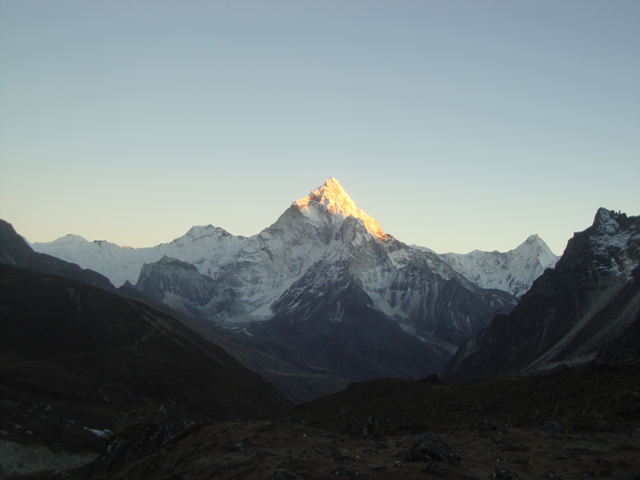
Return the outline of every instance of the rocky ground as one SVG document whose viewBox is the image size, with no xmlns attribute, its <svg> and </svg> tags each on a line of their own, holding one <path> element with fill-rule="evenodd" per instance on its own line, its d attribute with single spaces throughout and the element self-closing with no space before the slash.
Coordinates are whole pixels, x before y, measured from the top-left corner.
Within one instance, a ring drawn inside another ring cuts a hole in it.
<svg viewBox="0 0 640 480">
<path fill-rule="evenodd" d="M 358 383 L 340 393 L 298 406 L 271 420 L 235 422 L 196 423 L 170 417 L 161 412 L 136 419 L 109 439 L 102 455 L 92 464 L 73 471 L 46 471 L 21 478 L 44 479 L 182 479 L 193 478 L 250 479 L 391 478 L 509 479 L 550 478 L 560 479 L 589 478 L 640 479 L 640 366 L 570 369 L 547 377 L 508 377 L 463 381 L 383 379 Z"/>
</svg>

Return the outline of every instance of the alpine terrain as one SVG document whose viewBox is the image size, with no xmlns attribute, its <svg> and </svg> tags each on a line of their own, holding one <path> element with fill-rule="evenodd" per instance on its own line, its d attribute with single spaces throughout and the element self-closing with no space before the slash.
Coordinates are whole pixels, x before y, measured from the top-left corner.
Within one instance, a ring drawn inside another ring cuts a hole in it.
<svg viewBox="0 0 640 480">
<path fill-rule="evenodd" d="M 563 255 L 554 268 L 547 270 L 534 284 L 511 313 L 497 316 L 488 327 L 462 345 L 447 367 L 447 374 L 457 378 L 462 378 L 548 371 L 563 364 L 573 366 L 589 362 L 597 357 L 608 362 L 623 362 L 636 357 L 640 343 L 640 217 L 631 217 L 602 208 L 597 213 L 592 226 L 570 239 Z"/>
<path fill-rule="evenodd" d="M 0 477 L 46 469 L 74 468 L 95 459 L 112 432 L 142 418 L 173 418 L 177 420 L 171 431 L 164 428 L 163 433 L 179 436 L 197 420 L 249 419 L 268 416 L 292 405 L 288 399 L 265 380 L 241 365 L 229 354 L 172 316 L 113 292 L 54 274 L 41 272 L 0 262 Z M 146 450 L 159 447 L 158 441 L 146 443 Z"/>
<path fill-rule="evenodd" d="M 101 272 L 117 285 L 127 284 L 174 308 L 232 336 L 235 341 L 263 350 L 279 358 L 323 372 L 355 380 L 381 376 L 419 376 L 442 371 L 459 344 L 486 326 L 494 315 L 511 311 L 518 299 L 504 291 L 482 289 L 457 272 L 433 252 L 411 248 L 385 233 L 376 221 L 358 208 L 336 179 L 332 178 L 308 195 L 294 202 L 273 225 L 250 237 L 234 236 L 216 226 L 194 227 L 185 235 L 170 243 L 142 249 L 122 248 L 104 241 L 90 242 L 76 236 L 67 236 L 47 244 L 34 244 L 33 249 Z"/>
<path fill-rule="evenodd" d="M 460 273 L 477 285 L 483 288 L 504 290 L 519 298 L 529 290 L 534 281 L 548 268 L 553 268 L 559 259 L 549 248 L 539 235 L 531 235 L 518 248 L 505 252 L 488 252 L 475 250 L 467 254 L 447 253 L 437 255 L 456 271 Z M 415 247 L 422 250 L 429 250 L 424 247 Z"/>
</svg>

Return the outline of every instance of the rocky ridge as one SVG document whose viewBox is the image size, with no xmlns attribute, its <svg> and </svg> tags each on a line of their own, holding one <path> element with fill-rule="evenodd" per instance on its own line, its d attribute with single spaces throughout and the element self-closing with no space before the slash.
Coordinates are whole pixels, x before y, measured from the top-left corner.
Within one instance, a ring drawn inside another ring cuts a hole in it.
<svg viewBox="0 0 640 480">
<path fill-rule="evenodd" d="M 488 327 L 462 345 L 447 367 L 447 374 L 459 378 L 538 372 L 552 369 L 561 365 L 577 365 L 593 361 L 600 352 L 611 357 L 622 347 L 638 350 L 638 345 L 631 340 L 639 338 L 640 322 L 640 217 L 631 217 L 602 208 L 597 211 L 592 227 L 575 234 L 555 268 L 546 271 L 522 298 L 514 310 L 509 314 L 496 316 Z"/>
</svg>

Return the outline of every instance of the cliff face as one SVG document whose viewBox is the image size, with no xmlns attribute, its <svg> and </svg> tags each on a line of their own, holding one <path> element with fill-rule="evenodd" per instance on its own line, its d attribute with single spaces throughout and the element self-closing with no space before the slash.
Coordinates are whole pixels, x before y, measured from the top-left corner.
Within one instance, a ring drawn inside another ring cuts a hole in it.
<svg viewBox="0 0 640 480">
<path fill-rule="evenodd" d="M 631 217 L 601 208 L 597 213 L 593 225 L 585 231 L 575 234 L 568 244 L 564 254 L 553 270 L 548 270 L 540 277 L 511 313 L 496 316 L 488 327 L 462 345 L 447 367 L 446 375 L 457 378 L 470 378 L 491 375 L 526 373 L 548 370 L 562 364 L 575 365 L 591 361 L 601 352 L 609 351 L 609 357 L 618 344 L 627 348 L 639 347 L 624 339 L 627 335 L 637 331 L 640 318 L 640 217 Z"/>
</svg>

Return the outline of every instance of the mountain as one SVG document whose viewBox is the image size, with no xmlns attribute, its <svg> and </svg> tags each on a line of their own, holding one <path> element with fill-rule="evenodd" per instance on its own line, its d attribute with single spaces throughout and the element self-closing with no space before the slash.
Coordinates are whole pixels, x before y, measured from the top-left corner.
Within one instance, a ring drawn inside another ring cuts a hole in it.
<svg viewBox="0 0 640 480">
<path fill-rule="evenodd" d="M 177 319 L 189 328 L 196 331 L 209 341 L 225 350 L 244 366 L 257 373 L 274 385 L 293 401 L 298 403 L 343 389 L 353 380 L 346 378 L 315 371 L 307 371 L 264 352 L 234 342 L 193 320 L 190 316 L 176 310 L 161 302 L 165 295 L 164 293 L 153 294 L 153 286 L 147 286 L 147 290 L 151 290 L 152 294 L 147 294 L 127 283 L 116 290 L 106 277 L 90 270 L 83 270 L 78 266 L 45 254 L 35 253 L 7 222 L 0 221 L 0 264 L 23 266 L 44 273 L 51 273 L 96 286 L 146 304 L 151 307 Z M 208 286 L 212 279 L 195 272 L 195 267 L 186 263 L 165 258 L 158 263 L 162 265 L 171 265 L 178 270 L 184 268 L 187 272 L 183 278 L 186 282 L 175 282 L 178 289 L 198 288 L 189 282 L 189 275 L 199 278 Z M 172 267 L 164 270 L 165 276 L 171 277 Z M 154 264 L 143 267 L 143 273 L 147 271 L 147 267 L 153 269 Z"/>
<path fill-rule="evenodd" d="M 537 278 L 548 268 L 553 268 L 559 259 L 549 248 L 539 235 L 531 235 L 518 248 L 505 252 L 488 252 L 475 250 L 467 254 L 460 254 L 452 253 L 438 254 L 438 257 L 475 284 L 486 289 L 497 289 L 509 292 L 516 297 L 520 297 L 529 290 L 533 282 Z M 424 247 L 413 246 L 424 251 L 431 251 Z"/>
<path fill-rule="evenodd" d="M 2 414 L 0 418 L 0 439 L 53 446 L 70 452 L 99 451 L 108 431 L 114 431 L 118 420 L 124 413 L 137 410 L 154 411 L 161 407 L 177 416 L 194 420 L 205 419 L 258 418 L 270 415 L 291 404 L 278 390 L 254 373 L 242 366 L 223 350 L 169 315 L 140 302 L 79 282 L 56 275 L 42 273 L 10 265 L 0 265 L 0 395 L 2 399 Z"/>
<path fill-rule="evenodd" d="M 385 233 L 376 221 L 358 208 L 336 179 L 332 178 L 308 195 L 294 202 L 274 224 L 253 237 L 236 237 L 216 227 L 194 227 L 184 236 L 169 243 L 146 249 L 121 248 L 105 242 L 88 242 L 72 235 L 48 244 L 34 244 L 33 248 L 97 269 L 119 284 L 138 275 L 135 287 L 147 294 L 232 336 L 234 340 L 269 352 L 282 359 L 291 359 L 308 369 L 337 373 L 342 377 L 359 379 L 382 375 L 418 375 L 439 372 L 460 343 L 484 327 L 495 314 L 509 311 L 517 303 L 514 297 L 502 291 L 481 289 L 456 272 L 435 254 L 411 248 Z M 422 360 L 410 367 L 409 352 Z"/>
<path fill-rule="evenodd" d="M 461 378 L 547 371 L 562 364 L 576 365 L 592 361 L 599 353 L 613 359 L 624 348 L 635 349 L 630 358 L 637 356 L 640 327 L 640 217 L 631 217 L 602 208 L 597 211 L 592 227 L 574 235 L 554 269 L 547 269 L 509 314 L 496 316 L 488 327 L 462 345 L 447 367 L 447 375 L 457 378 Z"/>
<path fill-rule="evenodd" d="M 66 261 L 78 264 L 83 268 L 95 270 L 107 277 L 118 287 L 128 282 L 135 284 L 138 278 L 143 265 L 155 262 L 166 256 L 196 265 L 199 271 L 210 276 L 215 276 L 221 268 L 232 262 L 237 252 L 247 242 L 244 237 L 232 235 L 222 229 L 209 225 L 204 227 L 197 226 L 192 228 L 183 236 L 169 243 L 147 248 L 135 249 L 101 240 L 90 242 L 80 236 L 70 234 L 48 243 L 37 243 L 30 244 L 34 251 L 47 254 Z"/>
<path fill-rule="evenodd" d="M 110 291 L 116 290 L 108 278 L 92 270 L 82 268 L 75 264 L 63 261 L 53 256 L 34 252 L 24 239 L 17 234 L 12 225 L 0 219 L 0 264 L 4 264 L 18 266 L 44 273 L 56 274 Z"/>
</svg>

